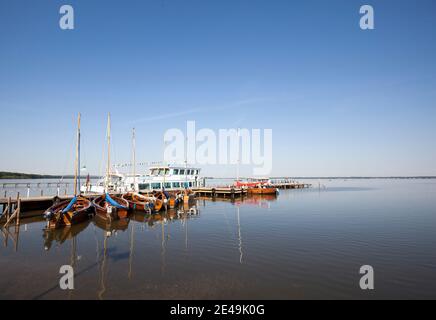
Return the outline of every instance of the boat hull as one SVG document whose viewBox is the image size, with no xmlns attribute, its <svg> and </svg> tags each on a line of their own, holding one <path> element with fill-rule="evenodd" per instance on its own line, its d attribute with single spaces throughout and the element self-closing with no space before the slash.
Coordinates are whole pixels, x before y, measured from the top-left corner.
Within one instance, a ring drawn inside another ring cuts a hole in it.
<svg viewBox="0 0 436 320">
<path fill-rule="evenodd" d="M 85 198 L 78 198 L 76 203 L 66 212 L 62 212 L 69 206 L 71 202 L 70 200 L 59 203 L 54 205 L 48 209 L 44 212 L 44 216 L 46 217 L 48 224 L 47 223 L 48 228 L 53 229 L 69 226 L 77 224 L 84 222 L 88 220 L 92 214 L 93 207 L 91 201 Z"/>
<path fill-rule="evenodd" d="M 249 194 L 262 195 L 276 195 L 277 193 L 278 192 L 276 188 L 248 188 L 248 192 Z"/>
<path fill-rule="evenodd" d="M 110 221 L 120 219 L 124 219 L 128 217 L 128 211 L 129 205 L 128 201 L 120 197 L 112 196 L 111 197 L 114 201 L 124 208 L 118 208 L 113 206 L 106 201 L 106 195 L 102 195 L 93 200 L 93 204 L 95 208 L 96 217 L 101 219 Z"/>
<path fill-rule="evenodd" d="M 136 193 L 131 192 L 129 193 L 123 194 L 122 198 L 128 202 L 129 206 L 130 209 L 140 211 L 150 211 L 153 206 L 153 202 L 152 198 L 149 198 Z"/>
</svg>

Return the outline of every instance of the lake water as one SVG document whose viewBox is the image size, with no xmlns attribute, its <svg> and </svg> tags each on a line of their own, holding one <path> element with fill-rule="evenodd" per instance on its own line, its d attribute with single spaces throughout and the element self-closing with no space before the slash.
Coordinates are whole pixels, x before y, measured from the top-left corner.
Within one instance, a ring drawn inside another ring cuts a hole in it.
<svg viewBox="0 0 436 320">
<path fill-rule="evenodd" d="M 283 190 L 277 198 L 256 197 L 232 202 L 221 200 L 197 200 L 195 207 L 150 218 L 140 213 L 133 214 L 130 220 L 107 226 L 92 222 L 51 233 L 44 233 L 45 222 L 34 220 L 22 221 L 17 244 L 13 227 L 9 228 L 10 235 L 5 247 L 4 230 L 0 245 L 0 299 L 277 299 L 345 299 L 436 298 L 436 180 L 321 180 L 321 186 L 303 190 Z M 59 289 L 59 270 L 62 265 L 73 265 L 75 272 L 75 289 L 70 292 Z M 361 265 L 370 265 L 374 268 L 375 291 L 362 291 L 359 286 Z"/>
</svg>

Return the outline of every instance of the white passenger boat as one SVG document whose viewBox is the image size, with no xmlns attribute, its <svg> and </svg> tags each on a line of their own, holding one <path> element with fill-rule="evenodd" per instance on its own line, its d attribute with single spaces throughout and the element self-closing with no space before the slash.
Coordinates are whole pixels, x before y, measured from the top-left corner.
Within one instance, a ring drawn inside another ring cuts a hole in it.
<svg viewBox="0 0 436 320">
<path fill-rule="evenodd" d="M 125 175 L 118 172 L 110 174 L 108 188 L 110 192 L 122 193 L 136 191 L 142 192 L 159 191 L 163 189 L 167 191 L 179 190 L 189 188 L 201 187 L 205 181 L 200 176 L 201 169 L 180 165 L 156 165 L 156 166 L 149 167 L 147 174 Z M 87 183 L 81 186 L 81 191 L 84 193 L 102 193 L 105 189 L 105 179 L 103 178 L 94 183 L 96 184 Z"/>
<path fill-rule="evenodd" d="M 201 169 L 186 166 L 168 165 L 151 166 L 146 175 L 126 176 L 125 180 L 125 184 L 128 188 L 138 190 L 141 192 L 146 192 L 163 189 L 168 191 L 199 187 L 203 184 L 203 179 L 199 177 Z"/>
</svg>

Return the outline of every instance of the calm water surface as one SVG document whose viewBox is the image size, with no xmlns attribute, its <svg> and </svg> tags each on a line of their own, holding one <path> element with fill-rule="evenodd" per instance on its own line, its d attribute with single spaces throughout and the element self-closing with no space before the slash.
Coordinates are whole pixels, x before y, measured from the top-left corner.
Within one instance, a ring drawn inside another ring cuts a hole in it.
<svg viewBox="0 0 436 320">
<path fill-rule="evenodd" d="M 322 187 L 305 190 L 285 190 L 276 198 L 249 198 L 243 201 L 198 200 L 193 208 L 151 218 L 140 213 L 132 215 L 130 220 L 111 225 L 102 225 L 93 221 L 79 226 L 50 233 L 44 232 L 45 223 L 41 221 L 24 221 L 20 229 L 18 243 L 12 226 L 7 242 L 3 231 L 0 247 L 0 299 L 264 299 L 349 298 L 364 299 L 387 298 L 436 298 L 436 180 L 321 180 Z M 59 289 L 59 268 L 63 265 L 73 265 L 76 273 L 75 290 L 67 292 Z M 374 267 L 375 273 L 375 291 L 362 291 L 359 286 L 359 267 L 368 264 Z"/>
</svg>

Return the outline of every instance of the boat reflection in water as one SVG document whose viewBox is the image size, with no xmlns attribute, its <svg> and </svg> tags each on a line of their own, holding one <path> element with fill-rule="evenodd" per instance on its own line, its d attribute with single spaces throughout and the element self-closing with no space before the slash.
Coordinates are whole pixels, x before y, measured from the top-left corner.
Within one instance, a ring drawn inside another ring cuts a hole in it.
<svg viewBox="0 0 436 320">
<path fill-rule="evenodd" d="M 44 243 L 44 248 L 46 251 L 50 250 L 54 242 L 61 246 L 65 241 L 73 239 L 80 233 L 86 229 L 90 224 L 91 219 L 82 223 L 61 228 L 57 229 L 49 228 L 44 229 L 43 233 Z"/>
<path fill-rule="evenodd" d="M 63 262 L 72 266 L 77 272 L 77 286 L 84 282 L 91 284 L 95 291 L 91 295 L 97 299 L 109 299 L 117 294 L 113 289 L 122 285 L 127 290 L 134 290 L 137 281 L 150 281 L 150 287 L 155 280 L 149 277 L 152 273 L 164 282 L 172 277 L 174 261 L 191 257 L 198 248 L 198 242 L 189 242 L 191 228 L 191 238 L 197 240 L 202 239 L 208 241 L 202 227 L 198 224 L 192 224 L 192 220 L 200 218 L 200 211 L 212 204 L 212 200 L 198 199 L 189 204 L 155 214 L 151 214 L 142 210 L 133 211 L 126 219 L 120 219 L 111 221 L 95 218 L 83 223 L 58 229 L 46 228 L 43 234 L 45 252 L 55 248 L 55 255 L 59 248 L 64 251 L 68 260 Z M 214 199 L 213 202 L 229 202 L 233 205 L 225 211 L 234 222 L 234 228 L 229 229 L 233 249 L 234 257 L 238 256 L 237 264 L 244 264 L 243 221 L 241 217 L 242 207 L 251 207 L 268 208 L 269 204 L 276 200 L 276 196 L 261 195 L 238 199 Z M 80 239 L 81 257 L 76 256 L 78 239 Z M 186 263 L 196 265 L 196 260 L 182 260 Z M 78 290 L 74 290 L 74 296 L 78 298 L 82 295 Z M 73 299 L 73 293 L 68 292 L 68 298 Z M 207 215 L 207 219 L 219 217 Z M 51 292 L 56 290 L 54 286 Z"/>
<path fill-rule="evenodd" d="M 100 258 L 100 245 L 98 240 L 96 240 L 97 250 L 97 257 L 99 273 L 99 287 L 97 291 L 97 297 L 102 301 L 107 290 L 107 283 L 106 283 L 109 266 L 108 259 L 108 249 L 110 238 L 117 234 L 118 231 L 126 231 L 129 227 L 129 222 L 134 221 L 130 228 L 130 241 L 127 276 L 130 281 L 133 277 L 133 267 L 135 235 L 135 223 L 140 223 L 147 226 L 152 229 L 161 224 L 162 231 L 161 252 L 161 271 L 163 276 L 165 269 L 165 250 L 169 235 L 165 236 L 165 226 L 169 229 L 169 223 L 178 220 L 186 220 L 193 216 L 199 216 L 199 211 L 196 206 L 186 206 L 177 210 L 171 209 L 159 214 L 150 214 L 143 211 L 135 211 L 130 215 L 129 219 L 115 220 L 109 223 L 104 223 L 99 219 L 95 219 L 94 224 L 104 231 L 103 248 Z"/>
</svg>

